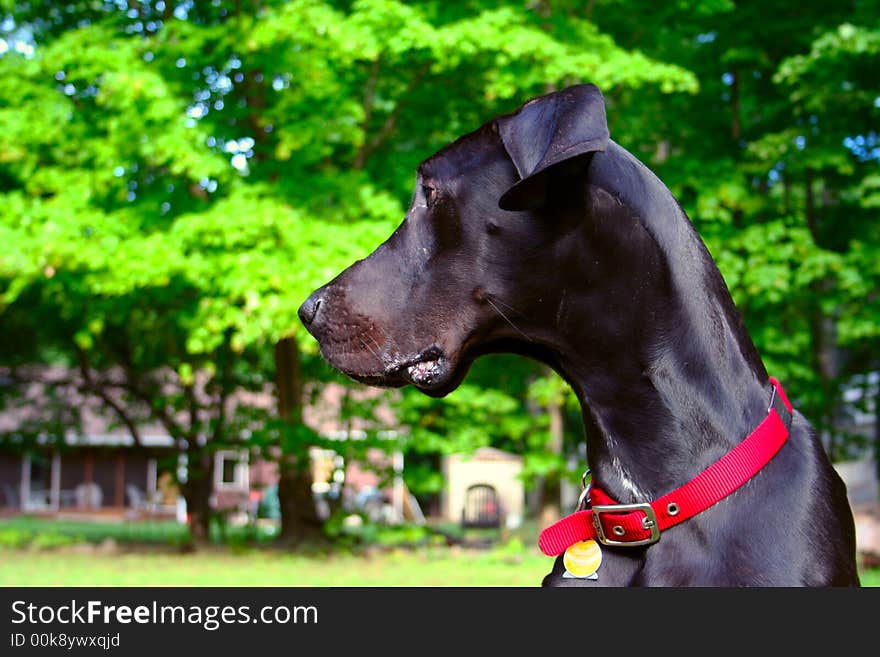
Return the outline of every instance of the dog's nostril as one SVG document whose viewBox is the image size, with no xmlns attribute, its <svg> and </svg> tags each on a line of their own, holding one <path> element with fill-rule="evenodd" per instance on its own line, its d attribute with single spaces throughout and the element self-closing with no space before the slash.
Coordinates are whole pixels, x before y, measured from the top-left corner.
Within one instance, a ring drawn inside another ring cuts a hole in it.
<svg viewBox="0 0 880 657">
<path fill-rule="evenodd" d="M 322 298 L 316 295 L 312 295 L 301 305 L 298 311 L 298 316 L 305 326 L 310 326 L 313 322 L 322 303 Z"/>
</svg>

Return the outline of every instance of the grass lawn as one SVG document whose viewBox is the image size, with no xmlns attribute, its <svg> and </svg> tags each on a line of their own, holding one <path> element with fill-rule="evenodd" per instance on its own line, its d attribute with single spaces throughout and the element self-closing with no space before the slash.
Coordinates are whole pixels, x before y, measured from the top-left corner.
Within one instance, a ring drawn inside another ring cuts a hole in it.
<svg viewBox="0 0 880 657">
<path fill-rule="evenodd" d="M 0 586 L 379 586 L 537 586 L 553 564 L 550 558 L 521 551 L 464 551 L 445 548 L 427 548 L 418 550 L 392 550 L 375 556 L 337 555 L 307 557 L 271 550 L 255 550 L 236 552 L 220 549 L 187 554 L 125 553 L 111 555 L 77 552 L 74 548 L 57 551 L 0 550 Z"/>
<path fill-rule="evenodd" d="M 355 552 L 342 545 L 339 549 L 295 553 L 272 548 L 271 537 L 235 529 L 226 532 L 230 545 L 217 541 L 214 546 L 192 553 L 179 549 L 187 539 L 186 528 L 172 522 L 95 522 L 84 520 L 53 520 L 22 516 L 0 520 L 0 586 L 435 586 L 538 586 L 554 562 L 537 551 L 537 529 L 529 526 L 507 543 L 490 549 L 465 549 L 430 543 L 415 549 L 394 548 L 392 543 L 426 538 L 425 531 L 402 528 L 372 534 L 373 539 L 385 547 Z M 113 548 L 104 550 L 100 542 L 111 541 Z"/>
<path fill-rule="evenodd" d="M 393 550 L 370 556 L 339 554 L 327 556 L 304 556 L 270 550 L 254 550 L 235 552 L 219 549 L 187 554 L 136 552 L 109 555 L 79 552 L 75 548 L 56 551 L 0 550 L 0 586 L 374 586 L 378 587 L 413 586 L 538 586 L 552 564 L 552 559 L 526 550 L 507 550 L 503 548 L 487 551 L 459 550 L 444 548 L 426 548 L 417 550 Z M 880 569 L 863 572 L 862 584 L 866 586 L 880 586 Z"/>
<path fill-rule="evenodd" d="M 538 553 L 532 527 L 505 544 L 483 550 L 429 546 L 412 549 L 386 548 L 357 553 L 343 549 L 332 553 L 301 554 L 265 547 L 220 545 L 195 552 L 182 552 L 179 547 L 182 537 L 177 526 L 109 526 L 105 523 L 59 523 L 37 519 L 19 518 L 0 522 L 0 586 L 294 586 L 331 587 L 462 586 L 469 587 L 538 586 L 554 561 Z M 880 569 L 862 571 L 862 584 L 866 586 L 880 586 Z M 113 548 L 107 548 L 96 543 L 103 539 L 113 538 Z"/>
</svg>

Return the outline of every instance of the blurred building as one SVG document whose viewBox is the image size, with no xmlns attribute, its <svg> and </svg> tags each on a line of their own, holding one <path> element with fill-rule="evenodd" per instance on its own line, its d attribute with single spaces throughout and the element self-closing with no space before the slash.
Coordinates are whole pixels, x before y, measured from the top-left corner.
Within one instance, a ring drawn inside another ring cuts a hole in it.
<svg viewBox="0 0 880 657">
<path fill-rule="evenodd" d="M 522 478 L 523 460 L 521 456 L 490 447 L 478 448 L 472 455 L 451 455 L 444 458 L 443 471 L 446 485 L 442 499 L 442 515 L 448 521 L 461 522 L 465 514 L 469 493 L 474 487 L 487 486 L 493 490 L 501 508 L 489 510 L 499 512 L 505 525 L 512 528 L 521 525 L 524 516 L 525 500 L 525 490 Z"/>
<path fill-rule="evenodd" d="M 60 516 L 96 516 L 130 518 L 176 518 L 184 523 L 187 510 L 177 482 L 187 480 L 187 456 L 160 424 L 146 422 L 138 425 L 139 444 L 127 429 L 100 412 L 100 405 L 81 392 L 81 385 L 53 386 L 53 399 L 48 399 L 42 385 L 23 388 L 23 400 L 0 411 L 0 434 L 13 438 L 0 442 L 0 513 L 24 513 Z M 314 447 L 310 449 L 315 501 L 326 516 L 333 506 L 344 503 L 387 520 L 418 517 L 421 511 L 402 481 L 402 455 L 379 449 L 368 449 L 361 460 L 346 462 L 337 450 Z M 247 522 L 262 513 L 277 517 L 278 464 L 230 441 L 213 452 L 211 506 L 232 521 Z M 342 399 L 349 392 L 340 385 L 325 386 L 314 404 L 304 409 L 304 422 L 330 443 L 365 440 L 367 421 L 355 417 L 342 424 L 340 420 Z M 240 401 L 259 408 L 273 408 L 275 403 L 271 390 L 264 393 L 245 393 Z M 55 381 L 75 380 L 75 373 L 59 368 L 44 368 L 43 378 Z M 39 427 L 53 424 L 56 436 L 63 433 L 62 439 L 41 435 Z M 387 423 L 393 419 L 385 408 L 377 409 Z M 30 440 L 15 440 L 15 435 L 29 433 Z M 396 434 L 387 431 L 379 435 L 393 440 Z"/>
</svg>

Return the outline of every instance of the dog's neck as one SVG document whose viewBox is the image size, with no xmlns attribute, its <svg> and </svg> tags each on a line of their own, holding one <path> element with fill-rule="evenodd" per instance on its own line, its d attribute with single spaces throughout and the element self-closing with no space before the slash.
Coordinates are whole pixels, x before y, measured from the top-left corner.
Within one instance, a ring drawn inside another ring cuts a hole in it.
<svg viewBox="0 0 880 657">
<path fill-rule="evenodd" d="M 689 377 L 681 370 L 689 367 L 689 363 L 662 356 L 650 363 L 641 363 L 637 351 L 609 358 L 605 365 L 584 367 L 563 355 L 559 358 L 558 367 L 573 388 L 581 403 L 586 432 L 588 461 L 596 481 L 605 491 L 621 502 L 650 501 L 685 483 L 729 451 L 754 429 L 765 416 L 769 402 L 769 388 L 747 366 L 723 373 L 707 370 Z M 690 345 L 686 358 L 709 364 L 716 353 L 729 353 L 735 346 L 729 335 L 722 333 L 714 344 Z"/>
<path fill-rule="evenodd" d="M 657 227 L 638 209 L 629 208 L 618 189 L 605 197 L 594 188 L 589 202 L 603 206 L 584 209 L 591 218 L 572 240 L 575 252 L 594 255 L 592 259 L 582 258 L 584 290 L 568 292 L 568 308 L 560 308 L 553 347 L 555 366 L 571 384 L 583 407 L 589 463 L 597 484 L 621 502 L 647 501 L 678 487 L 720 458 L 750 433 L 765 416 L 770 395 L 765 368 L 734 307 L 730 294 L 715 264 L 678 204 L 653 216 L 665 216 L 665 222 Z"/>
</svg>

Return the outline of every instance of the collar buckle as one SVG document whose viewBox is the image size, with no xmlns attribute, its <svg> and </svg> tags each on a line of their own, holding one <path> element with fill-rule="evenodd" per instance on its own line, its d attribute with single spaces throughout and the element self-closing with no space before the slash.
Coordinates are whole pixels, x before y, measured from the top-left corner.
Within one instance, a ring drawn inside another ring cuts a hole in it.
<svg viewBox="0 0 880 657">
<path fill-rule="evenodd" d="M 592 519 L 597 535 L 597 540 L 605 546 L 620 546 L 635 547 L 653 544 L 660 540 L 660 531 L 655 512 L 651 505 L 646 503 L 631 504 L 591 505 Z M 651 532 L 648 538 L 629 541 L 616 540 L 607 536 L 600 520 L 601 513 L 612 513 L 617 514 L 639 511 L 645 514 L 642 520 L 642 528 Z"/>
</svg>

